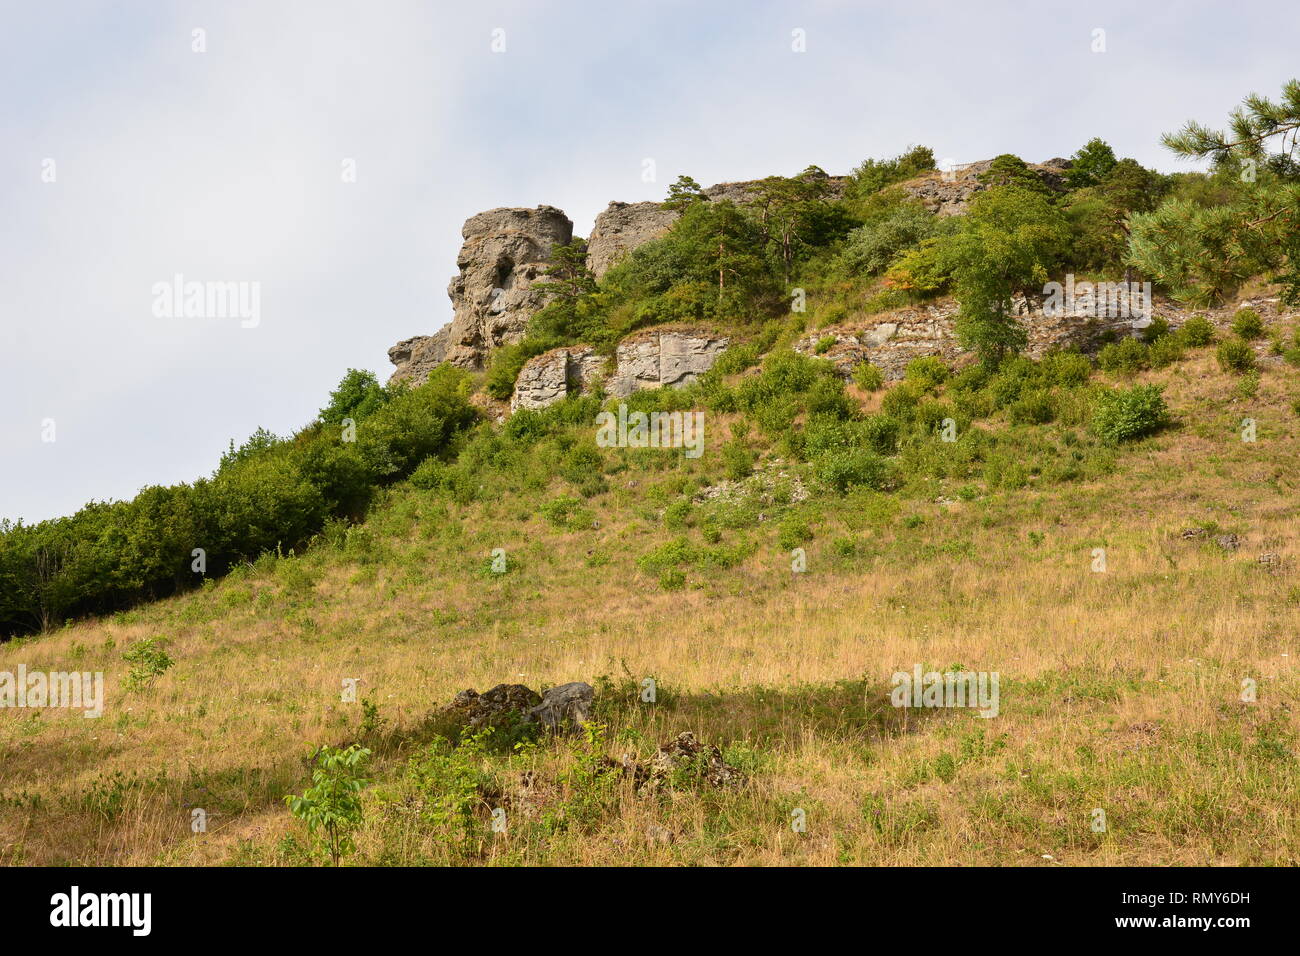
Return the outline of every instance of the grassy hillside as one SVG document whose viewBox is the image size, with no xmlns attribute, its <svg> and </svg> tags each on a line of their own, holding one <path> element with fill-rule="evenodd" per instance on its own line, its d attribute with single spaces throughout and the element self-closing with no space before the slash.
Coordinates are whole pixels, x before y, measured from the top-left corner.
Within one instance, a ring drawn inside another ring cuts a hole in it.
<svg viewBox="0 0 1300 956">
<path fill-rule="evenodd" d="M 880 407 L 903 424 L 901 437 L 837 490 L 828 455 L 808 448 L 815 395 L 790 410 L 729 400 L 769 373 L 737 368 L 711 387 L 648 400 L 710 407 L 705 455 L 693 460 L 674 450 L 597 449 L 586 399 L 475 431 L 452 460 L 437 460 L 383 490 L 364 524 L 331 523 L 300 555 L 270 553 L 195 591 L 4 645 L 4 668 L 104 670 L 108 704 L 100 720 L 61 710 L 0 710 L 0 864 L 298 864 L 322 859 L 282 800 L 308 787 L 312 747 L 360 743 L 372 751 L 353 863 L 1294 864 L 1300 859 L 1300 770 L 1296 762 L 1300 595 L 1293 533 L 1300 468 L 1300 372 L 1256 343 L 1257 374 L 1225 372 L 1210 344 L 1161 369 L 1091 372 L 1087 382 L 1034 386 L 1048 395 L 1049 419 L 989 391 L 917 378 L 873 394 L 850 386 L 845 421 Z M 460 690 L 517 682 L 538 689 L 577 679 L 597 685 L 597 721 L 582 738 L 534 738 L 515 725 L 464 739 L 439 710 Z M 917 666 L 1000 672 L 1000 715 L 891 707 L 890 674 Z M 612 766 L 627 756 L 643 761 L 680 731 L 690 731 L 746 774 L 744 786 L 719 789 L 687 771 L 651 793 Z M 1100 392 L 1146 384 L 1162 385 L 1171 421 L 1146 439 L 1108 444 L 1091 427 Z M 151 676 L 122 656 L 153 638 L 174 663 Z M 924 408 L 953 409 L 963 438 L 940 444 Z M 1269 332 L 1290 342 L 1296 319 L 1268 314 Z M 343 679 L 359 677 L 363 702 L 341 702 Z M 507 810 L 508 831 L 492 834 L 492 809 Z M 806 550 L 807 573 L 791 573 L 791 550 Z M 643 678 L 657 681 L 657 702 L 639 701 Z M 192 809 L 207 811 L 207 833 L 191 832 Z M 1257 441 L 1241 441 L 1241 419 L 1256 419 Z M 1242 679 L 1258 682 L 1258 701 L 1242 701 Z M 495 548 L 505 549 L 507 572 L 491 570 Z M 794 810 L 805 811 L 807 832 L 791 830 Z M 1092 829 L 1095 808 L 1106 811 L 1106 831 Z"/>
</svg>

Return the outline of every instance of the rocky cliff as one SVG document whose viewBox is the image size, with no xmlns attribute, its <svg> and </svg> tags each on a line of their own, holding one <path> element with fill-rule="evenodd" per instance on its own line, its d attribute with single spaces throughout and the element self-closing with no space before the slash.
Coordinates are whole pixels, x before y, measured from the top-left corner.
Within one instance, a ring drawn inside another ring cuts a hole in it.
<svg viewBox="0 0 1300 956">
<path fill-rule="evenodd" d="M 946 171 L 931 171 L 899 184 L 900 188 L 920 201 L 930 212 L 942 217 L 966 213 L 972 196 L 988 187 L 979 181 L 979 176 L 992 166 L 993 160 L 985 160 L 956 167 Z M 1070 165 L 1069 160 L 1053 159 L 1041 164 L 1027 164 L 1050 190 L 1064 190 L 1064 172 Z"/>
<path fill-rule="evenodd" d="M 530 208 L 498 208 L 478 214 L 465 221 L 457 273 L 447 289 L 455 311 L 452 322 L 436 333 L 404 339 L 388 351 L 396 370 L 389 381 L 421 380 L 442 361 L 473 370 L 482 370 L 492 349 L 522 339 L 529 319 L 548 301 L 546 293 L 538 288 L 554 247 L 571 241 L 574 226 L 561 210 L 547 205 Z M 957 350 L 952 334 L 952 306 L 940 304 L 903 310 L 900 318 L 876 317 L 860 329 L 833 329 L 809 336 L 802 347 L 810 350 L 827 334 L 840 337 L 827 355 L 849 368 L 871 351 L 889 377 L 899 373 L 910 357 L 925 354 L 953 357 Z M 611 395 L 626 395 L 640 388 L 685 383 L 709 368 L 727 341 L 704 333 L 661 332 L 634 337 L 620 344 L 605 385 Z M 654 202 L 613 202 L 596 217 L 588 242 L 587 265 L 599 279 L 632 250 L 667 233 L 679 214 Z M 582 345 L 538 355 L 524 367 L 511 407 L 541 407 L 586 384 L 605 378 L 605 363 Z M 991 159 L 944 172 L 932 171 L 899 185 L 940 216 L 964 214 L 972 197 L 985 188 L 978 176 L 993 164 Z M 710 199 L 746 203 L 755 200 L 758 180 L 718 184 L 702 191 Z M 1063 188 L 1064 159 L 1029 165 L 1050 189 Z M 1054 342 L 1068 334 L 1040 314 L 1027 314 L 1032 336 Z M 814 173 L 826 183 L 829 197 L 840 199 L 849 179 Z"/>
<path fill-rule="evenodd" d="M 472 370 L 482 369 L 491 350 L 522 338 L 528 319 L 546 303 L 546 294 L 533 286 L 542 278 L 554 246 L 571 241 L 573 224 L 561 210 L 546 205 L 535 208 L 497 208 L 475 215 L 465 222 L 462 232 L 464 240 L 457 262 L 459 273 L 451 281 L 448 291 L 455 313 L 452 322 L 434 334 L 414 336 L 394 345 L 387 354 L 396 368 L 389 381 L 421 380 L 442 361 Z M 596 217 L 588 243 L 587 265 L 599 279 L 628 252 L 665 234 L 680 214 L 655 202 L 613 202 Z M 718 184 L 702 191 L 710 199 L 744 203 L 754 200 L 757 181 Z M 823 176 L 830 198 L 842 197 L 847 177 Z"/>
<path fill-rule="evenodd" d="M 664 387 L 679 387 L 692 383 L 710 369 L 729 344 L 729 339 L 703 329 L 651 329 L 632 335 L 619 344 L 612 360 L 595 354 L 588 345 L 554 349 L 527 362 L 519 374 L 510 409 L 544 407 L 569 395 L 603 386 L 606 393 L 615 397 L 625 397 L 639 390 Z"/>
<path fill-rule="evenodd" d="M 450 325 L 431 336 L 416 336 L 390 348 L 389 357 L 398 366 L 390 381 L 421 377 L 442 360 L 467 369 L 482 369 L 486 355 L 494 348 L 522 339 L 528 319 L 546 303 L 546 292 L 534 287 L 542 277 L 554 246 L 566 244 L 572 239 L 572 223 L 560 209 L 545 205 L 534 208 L 499 208 L 477 214 L 466 221 L 462 231 L 464 241 L 457 259 L 458 273 L 447 288 L 455 313 Z"/>
</svg>

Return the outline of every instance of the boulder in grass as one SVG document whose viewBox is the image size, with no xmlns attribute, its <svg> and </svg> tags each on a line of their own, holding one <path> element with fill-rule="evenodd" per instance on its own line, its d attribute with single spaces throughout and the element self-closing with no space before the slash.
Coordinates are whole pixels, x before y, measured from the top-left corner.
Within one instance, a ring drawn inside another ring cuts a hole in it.
<svg viewBox="0 0 1300 956">
<path fill-rule="evenodd" d="M 527 716 L 548 730 L 555 733 L 573 732 L 580 728 L 590 717 L 594 698 L 594 688 L 585 682 L 570 682 L 546 690 L 538 703 L 528 711 Z"/>
</svg>

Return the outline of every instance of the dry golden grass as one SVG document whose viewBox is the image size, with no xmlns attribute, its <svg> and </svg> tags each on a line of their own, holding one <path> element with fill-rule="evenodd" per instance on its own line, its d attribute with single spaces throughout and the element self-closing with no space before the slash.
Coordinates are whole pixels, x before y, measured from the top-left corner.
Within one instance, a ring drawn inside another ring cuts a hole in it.
<svg viewBox="0 0 1300 956">
<path fill-rule="evenodd" d="M 603 819 L 545 836 L 521 824 L 458 862 L 800 864 L 1295 864 L 1300 858 L 1300 779 L 1296 759 L 1300 598 L 1295 531 L 1300 428 L 1289 404 L 1300 394 L 1293 369 L 1268 364 L 1255 400 L 1235 397 L 1207 350 L 1147 380 L 1163 381 L 1179 426 L 1121 455 L 1116 473 L 1099 482 L 1028 489 L 953 503 L 863 495 L 827 503 L 818 514 L 807 574 L 791 574 L 788 555 L 769 541 L 744 563 L 670 593 L 637 569 L 634 558 L 672 536 L 645 515 L 641 494 L 654 474 L 617 474 L 612 492 L 588 503 L 600 527 L 563 532 L 508 497 L 458 508 L 412 490 L 398 491 L 375 522 L 381 555 L 368 564 L 325 548 L 123 616 L 86 623 L 0 649 L 0 669 L 104 670 L 108 705 L 98 721 L 60 711 L 0 712 L 0 863 L 198 864 L 287 861 L 280 840 L 302 833 L 280 798 L 303 789 L 311 746 L 355 737 L 360 707 L 340 702 L 341 680 L 355 677 L 396 733 L 377 756 L 357 862 L 445 860 L 437 835 L 390 808 L 425 715 L 463 688 L 520 682 L 537 689 L 572 680 L 656 678 L 662 702 L 609 706 L 603 748 L 617 757 L 632 729 L 657 742 L 689 728 L 704 741 L 749 747 L 757 756 L 749 785 L 735 794 L 689 791 L 646 799 L 624 782 Z M 970 711 L 896 711 L 885 704 L 890 674 L 920 664 L 1000 672 L 1001 715 L 986 721 Z M 121 651 L 134 641 L 163 634 L 177 664 L 146 690 L 127 691 Z M 505 783 L 530 768 L 562 795 L 581 748 L 561 744 L 495 764 Z M 1201 520 L 1243 537 L 1237 553 L 1178 535 Z M 491 548 L 505 547 L 514 569 L 502 577 L 482 572 Z M 1239 442 L 1236 424 L 1247 414 L 1259 420 L 1258 443 Z M 837 535 L 861 542 L 857 556 L 836 556 L 828 544 Z M 191 806 L 208 810 L 208 833 L 190 833 Z M 1258 681 L 1258 703 L 1240 701 L 1242 679 Z M 1091 809 L 1106 810 L 1108 831 L 1091 832 Z M 791 832 L 790 811 L 806 811 L 808 832 Z M 1107 572 L 1090 571 L 1093 548 L 1106 549 Z M 670 843 L 646 839 L 652 825 L 672 833 Z M 1263 551 L 1279 555 L 1276 567 L 1255 561 Z M 515 792 L 520 820 L 532 813 Z"/>
</svg>

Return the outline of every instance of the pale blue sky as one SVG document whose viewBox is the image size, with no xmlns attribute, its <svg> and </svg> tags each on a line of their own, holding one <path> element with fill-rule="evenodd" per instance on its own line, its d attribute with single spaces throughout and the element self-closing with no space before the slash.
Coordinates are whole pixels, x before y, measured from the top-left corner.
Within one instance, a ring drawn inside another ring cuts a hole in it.
<svg viewBox="0 0 1300 956">
<path fill-rule="evenodd" d="M 1247 91 L 1273 94 L 1297 72 L 1300 7 L 1290 0 L 1122 3 L 608 3 L 276 2 L 4 2 L 0 20 L 0 517 L 30 521 L 72 512 L 87 500 L 131 497 L 144 484 L 182 482 L 211 472 L 226 444 L 264 426 L 283 434 L 308 422 L 349 365 L 389 375 L 385 349 L 400 338 L 433 331 L 451 317 L 446 293 L 465 217 L 494 206 L 552 204 L 565 209 L 583 235 L 608 200 L 658 199 L 680 172 L 706 183 L 796 172 L 812 162 L 836 174 L 920 142 L 961 163 L 1011 151 L 1033 160 L 1068 155 L 1094 134 L 1150 166 L 1180 168 L 1158 145 L 1158 135 L 1193 117 L 1218 124 Z M 179 272 L 192 279 L 260 282 L 262 323 L 247 330 L 236 320 L 158 319 L 151 313 L 151 286 Z M 341 183 L 341 162 L 357 161 L 358 182 Z M 206 30 L 207 52 L 190 51 L 194 28 Z M 1093 29 L 1106 30 L 1106 53 L 1091 52 Z M 641 181 L 645 158 L 656 160 L 657 183 Z M 794 29 L 806 31 L 806 53 L 790 49 Z M 505 30 L 505 53 L 490 50 L 495 28 Z M 46 158 L 55 160 L 56 182 L 40 181 Z M 40 440 L 46 418 L 55 420 L 56 442 Z"/>
</svg>

